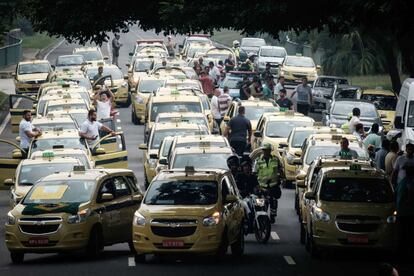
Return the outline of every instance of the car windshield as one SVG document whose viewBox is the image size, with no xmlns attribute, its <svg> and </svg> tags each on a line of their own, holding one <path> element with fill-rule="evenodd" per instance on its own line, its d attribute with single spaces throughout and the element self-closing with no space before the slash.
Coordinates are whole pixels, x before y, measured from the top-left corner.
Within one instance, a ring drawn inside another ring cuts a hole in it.
<svg viewBox="0 0 414 276">
<path fill-rule="evenodd" d="M 410 101 L 409 106 L 408 115 L 407 126 L 410 127 L 414 127 L 414 101 Z"/>
<path fill-rule="evenodd" d="M 19 75 L 29 74 L 42 73 L 49 73 L 50 69 L 50 67 L 48 63 L 35 63 L 33 64 L 23 64 L 19 65 L 18 72 Z"/>
<path fill-rule="evenodd" d="M 268 112 L 275 112 L 279 110 L 276 107 L 272 106 L 263 107 L 259 106 L 245 106 L 245 117 L 250 120 L 259 120 L 263 113 Z"/>
<path fill-rule="evenodd" d="M 378 110 L 386 110 L 395 111 L 397 103 L 397 98 L 394 96 L 379 95 L 369 94 L 362 94 L 361 99 L 368 101 L 373 103 Z"/>
<path fill-rule="evenodd" d="M 160 117 L 162 118 L 158 118 L 157 122 L 170 122 L 176 120 L 183 122 L 188 122 L 194 124 L 198 124 L 203 125 L 206 127 L 208 127 L 208 123 L 205 118 L 201 117 L 177 117 L 173 118 L 169 117 Z"/>
<path fill-rule="evenodd" d="M 272 121 L 267 123 L 266 130 L 266 135 L 267 137 L 276 138 L 287 138 L 290 134 L 293 128 L 298 127 L 309 127 L 313 125 L 313 121 Z"/>
<path fill-rule="evenodd" d="M 56 128 L 62 128 L 62 130 L 73 130 L 77 129 L 75 122 L 46 122 L 44 123 L 35 123 L 35 126 L 43 131 L 51 131 Z"/>
<path fill-rule="evenodd" d="M 84 59 L 83 56 L 79 55 L 74 55 L 72 56 L 59 56 L 57 59 L 56 65 L 59 66 L 68 66 L 81 65 L 84 63 Z"/>
<path fill-rule="evenodd" d="M 209 134 L 207 130 L 201 126 L 200 125 L 200 129 L 177 129 L 159 130 L 154 132 L 150 145 L 150 149 L 159 149 L 160 146 L 165 137 L 170 136 L 178 136 L 199 135 L 204 135 Z"/>
<path fill-rule="evenodd" d="M 103 57 L 99 51 L 77 51 L 76 54 L 82 55 L 85 61 L 92 61 L 103 60 Z"/>
<path fill-rule="evenodd" d="M 217 183 L 212 181 L 199 181 L 189 180 L 185 181 L 181 180 L 167 180 L 163 181 L 156 181 L 152 182 L 146 194 L 144 203 L 148 205 L 211 205 L 216 203 L 218 198 L 218 192 Z"/>
<path fill-rule="evenodd" d="M 347 102 L 336 102 L 333 107 L 332 114 L 339 115 L 347 116 L 348 114 L 352 113 L 353 108 L 357 107 L 360 109 L 361 113 L 361 117 L 376 118 L 378 118 L 378 114 L 374 104 L 367 103 Z"/>
<path fill-rule="evenodd" d="M 88 90 L 92 89 L 92 87 L 91 83 L 89 79 L 84 77 L 80 77 L 82 78 L 72 78 L 72 79 L 77 81 L 79 86 L 81 86 L 87 89 Z"/>
<path fill-rule="evenodd" d="M 358 99 L 359 89 L 352 88 L 350 89 L 338 89 L 335 93 L 335 99 L 354 99 Z"/>
<path fill-rule="evenodd" d="M 242 39 L 241 43 L 241 47 L 255 47 L 266 46 L 266 44 L 265 40 L 260 38 L 255 38 L 257 39 Z"/>
<path fill-rule="evenodd" d="M 376 203 L 390 203 L 394 201 L 394 195 L 389 183 L 386 179 L 373 178 L 369 178 L 331 177 L 333 178 L 325 177 L 320 190 L 320 200 L 335 202 L 353 202 Z"/>
<path fill-rule="evenodd" d="M 69 163 L 57 163 L 52 161 L 46 164 L 45 163 L 41 164 L 26 165 L 22 165 L 19 172 L 18 181 L 17 180 L 18 185 L 33 185 L 39 180 L 44 177 L 55 173 L 67 171 L 71 171 L 75 165 L 79 165 L 79 162 Z"/>
<path fill-rule="evenodd" d="M 151 70 L 153 66 L 153 61 L 149 60 L 137 60 L 135 63 L 135 69 L 134 67 L 135 72 L 144 72 L 148 70 Z"/>
<path fill-rule="evenodd" d="M 243 81 L 243 79 L 242 78 L 226 77 L 222 84 L 221 83 L 220 87 L 223 88 L 226 86 L 230 89 L 240 89 L 241 85 Z"/>
<path fill-rule="evenodd" d="M 329 146 L 312 146 L 307 149 L 305 164 L 309 165 L 317 158 L 321 156 L 334 156 L 340 149 L 339 145 L 333 145 Z M 364 149 L 357 146 L 352 146 L 351 144 L 350 149 L 357 151 L 358 157 L 365 158 L 369 157 Z"/>
<path fill-rule="evenodd" d="M 74 119 L 79 126 L 87 119 L 87 114 L 86 112 L 80 113 L 76 113 L 70 112 L 71 117 Z"/>
<path fill-rule="evenodd" d="M 41 151 L 53 149 L 53 147 L 58 148 L 71 148 L 86 149 L 86 147 L 83 141 L 79 138 L 60 138 L 57 136 L 56 138 L 48 139 L 42 139 L 33 141 L 31 145 L 31 152 Z"/>
<path fill-rule="evenodd" d="M 265 57 L 284 57 L 286 56 L 286 52 L 282 49 L 274 48 L 264 48 L 260 50 L 260 56 Z"/>
<path fill-rule="evenodd" d="M 142 80 L 139 82 L 138 91 L 138 92 L 143 93 L 151 93 L 157 90 L 159 89 L 157 88 L 163 87 L 165 84 L 165 80 Z"/>
<path fill-rule="evenodd" d="M 24 199 L 22 203 L 23 205 L 32 204 L 46 204 L 77 203 L 81 203 L 86 202 L 90 200 L 95 189 L 95 181 L 76 180 L 72 180 L 64 180 L 41 182 L 37 183 L 28 193 Z"/>
<path fill-rule="evenodd" d="M 121 70 L 117 68 L 112 68 L 104 67 L 103 73 L 102 76 L 112 75 L 111 76 L 113 80 L 118 80 L 123 79 L 123 75 Z M 98 73 L 98 68 L 90 68 L 92 69 L 88 69 L 87 74 L 90 79 L 93 79 Z"/>
<path fill-rule="evenodd" d="M 329 88 L 333 88 L 335 84 L 342 85 L 348 85 L 348 83 L 347 79 L 329 78 L 318 78 L 315 84 L 315 87 Z"/>
<path fill-rule="evenodd" d="M 68 109 L 81 109 L 88 110 L 86 103 L 78 104 L 73 104 L 67 103 L 69 104 L 65 104 L 48 106 L 45 114 L 46 116 L 49 112 L 62 111 Z"/>
<path fill-rule="evenodd" d="M 199 102 L 170 102 L 166 103 L 156 103 L 152 104 L 151 113 L 151 118 L 150 118 L 152 122 L 154 121 L 158 114 L 162 113 L 175 112 L 191 112 L 200 113 L 202 112 L 201 103 Z"/>
<path fill-rule="evenodd" d="M 307 138 L 312 134 L 316 132 L 313 130 L 306 130 L 304 131 L 295 131 L 292 138 L 291 147 L 299 148 L 302 147 L 303 143 L 305 140 Z"/>
<path fill-rule="evenodd" d="M 307 57 L 288 57 L 287 56 L 285 65 L 295 67 L 300 67 L 311 68 L 315 67 L 315 65 L 312 59 Z"/>
<path fill-rule="evenodd" d="M 187 166 L 193 166 L 194 168 L 213 169 L 221 169 L 228 170 L 227 160 L 231 153 L 195 153 L 193 154 L 177 154 L 173 161 L 172 168 L 184 168 Z"/>
<path fill-rule="evenodd" d="M 188 51 L 187 56 L 190 57 L 195 57 L 193 56 L 197 53 L 201 53 L 205 54 L 209 48 L 210 46 L 206 47 L 191 47 Z"/>
</svg>

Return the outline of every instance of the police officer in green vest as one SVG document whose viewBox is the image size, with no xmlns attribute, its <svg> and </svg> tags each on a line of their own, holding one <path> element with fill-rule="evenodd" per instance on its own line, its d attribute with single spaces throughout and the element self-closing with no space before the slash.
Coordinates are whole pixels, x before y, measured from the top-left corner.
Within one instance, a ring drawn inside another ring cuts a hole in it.
<svg viewBox="0 0 414 276">
<path fill-rule="evenodd" d="M 277 212 L 277 199 L 281 198 L 280 180 L 279 175 L 280 168 L 280 164 L 279 159 L 272 154 L 272 147 L 269 143 L 265 143 L 262 148 L 263 152 L 256 162 L 256 166 L 255 171 L 257 172 L 258 180 L 261 190 L 265 191 L 270 196 L 271 216 L 271 222 L 274 223 Z"/>
<path fill-rule="evenodd" d="M 352 117 L 352 113 L 349 113 L 347 117 L 347 123 L 346 121 L 343 125 L 342 123 L 341 129 L 345 132 L 343 133 L 348 133 L 348 134 L 350 133 L 349 126 L 350 121 Z"/>
</svg>

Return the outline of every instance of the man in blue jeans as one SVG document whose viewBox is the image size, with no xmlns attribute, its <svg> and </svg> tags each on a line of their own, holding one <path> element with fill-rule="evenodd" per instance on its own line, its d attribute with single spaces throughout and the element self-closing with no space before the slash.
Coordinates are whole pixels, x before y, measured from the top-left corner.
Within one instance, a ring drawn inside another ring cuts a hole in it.
<svg viewBox="0 0 414 276">
<path fill-rule="evenodd" d="M 241 105 L 238 109 L 238 115 L 232 118 L 228 123 L 224 133 L 224 136 L 228 138 L 230 142 L 230 145 L 235 151 L 239 156 L 242 156 L 247 147 L 250 143 L 250 141 L 252 134 L 252 129 L 250 120 L 245 117 L 245 107 Z"/>
</svg>

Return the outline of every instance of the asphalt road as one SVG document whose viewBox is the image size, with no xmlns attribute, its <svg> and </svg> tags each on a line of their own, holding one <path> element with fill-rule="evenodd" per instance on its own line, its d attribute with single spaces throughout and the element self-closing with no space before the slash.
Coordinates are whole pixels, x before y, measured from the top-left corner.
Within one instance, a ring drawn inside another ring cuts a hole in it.
<svg viewBox="0 0 414 276">
<path fill-rule="evenodd" d="M 294 208 L 294 190 L 284 189 L 279 205 L 278 216 L 275 224 L 272 228 L 271 241 L 265 245 L 258 244 L 252 234 L 246 238 L 245 257 L 238 259 L 233 259 L 230 255 L 218 262 L 212 258 L 204 256 L 173 256 L 161 259 L 152 257 L 147 264 L 135 264 L 127 244 L 123 244 L 107 247 L 102 258 L 95 261 L 90 261 L 80 254 L 61 255 L 53 254 L 40 255 L 32 254 L 27 254 L 23 265 L 13 265 L 10 260 L 8 251 L 4 243 L 4 223 L 8 208 L 9 192 L 0 190 L 0 275 L 50 275 L 54 274 L 67 275 L 107 275 L 116 273 L 120 275 L 182 275 L 235 275 L 312 275 L 316 276 L 325 275 L 377 275 L 378 264 L 382 262 L 389 262 L 395 265 L 402 275 L 414 275 L 414 269 L 413 262 L 409 263 L 400 262 L 395 256 L 385 255 L 378 252 L 330 252 L 326 254 L 319 260 L 312 260 L 299 241 L 299 223 Z M 125 134 L 126 138 L 129 162 L 129 166 L 136 174 L 142 186 L 143 183 L 142 152 L 138 149 L 138 145 L 143 142 L 143 126 L 134 126 L 130 120 L 130 108 L 122 108 L 120 112 L 120 125 Z M 129 52 L 138 38 L 153 38 L 157 36 L 153 31 L 144 32 L 133 27 L 129 33 L 121 35 L 121 41 L 124 45 L 121 49 L 119 63 L 122 70 L 126 72 L 126 64 L 129 60 Z M 76 45 L 64 42 L 47 56 L 48 60 L 53 64 L 58 55 L 70 54 Z M 11 133 L 10 126 L 6 125 L 4 131 L 0 134 L 0 138 L 14 139 L 15 135 Z M 110 50 L 106 42 L 102 47 L 103 55 L 109 55 Z M 319 114 L 311 114 L 317 120 L 321 118 Z"/>
</svg>

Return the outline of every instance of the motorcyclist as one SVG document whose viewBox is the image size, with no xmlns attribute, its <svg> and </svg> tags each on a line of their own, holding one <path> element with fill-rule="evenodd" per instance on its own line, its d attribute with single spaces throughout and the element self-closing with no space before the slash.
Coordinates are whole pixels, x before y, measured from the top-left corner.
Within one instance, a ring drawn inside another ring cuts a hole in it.
<svg viewBox="0 0 414 276">
<path fill-rule="evenodd" d="M 270 196 L 270 203 L 272 216 L 271 217 L 271 223 L 274 223 L 274 219 L 277 213 L 277 201 L 281 196 L 280 181 L 279 177 L 280 163 L 277 157 L 272 154 L 272 147 L 269 143 L 265 143 L 262 147 L 263 152 L 256 162 L 255 166 L 255 170 L 258 176 L 258 181 L 261 189 Z"/>
<path fill-rule="evenodd" d="M 235 180 L 237 181 L 238 177 L 238 175 L 240 172 L 240 161 L 238 156 L 236 155 L 231 155 L 227 160 L 227 165 Z"/>
<path fill-rule="evenodd" d="M 234 52 L 236 57 L 236 61 L 237 63 L 240 59 L 240 44 L 238 40 L 234 40 L 233 43 L 232 51 L 233 50 Z"/>
</svg>

